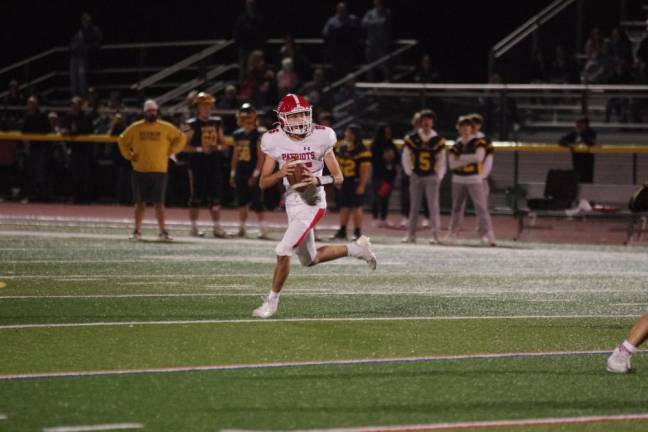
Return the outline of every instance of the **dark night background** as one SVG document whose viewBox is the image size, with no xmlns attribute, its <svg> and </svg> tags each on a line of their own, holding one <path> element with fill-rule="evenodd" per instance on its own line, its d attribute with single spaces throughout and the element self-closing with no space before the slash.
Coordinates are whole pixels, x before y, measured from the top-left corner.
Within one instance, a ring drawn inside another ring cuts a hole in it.
<svg viewBox="0 0 648 432">
<path fill-rule="evenodd" d="M 181 1 L 158 2 L 148 1 L 11 1 L 3 2 L 2 48 L 3 58 L 0 67 L 58 45 L 66 45 L 74 31 L 80 27 L 80 14 L 85 10 L 93 14 L 94 22 L 102 29 L 105 43 L 203 39 L 231 37 L 232 24 L 242 9 L 243 2 L 239 0 L 203 2 Z M 417 54 L 425 51 L 431 52 L 446 82 L 483 82 L 486 77 L 487 60 L 490 47 L 548 4 L 551 0 L 487 1 L 404 1 L 386 0 L 393 12 L 396 38 L 414 38 L 420 41 Z M 320 37 L 325 20 L 333 14 L 336 0 L 303 1 L 291 0 L 257 0 L 259 10 L 266 19 L 270 37 L 280 37 L 288 31 L 299 37 Z M 620 20 L 620 0 L 584 0 L 584 33 L 596 25 L 608 32 Z M 572 52 L 583 51 L 574 46 L 576 9 L 573 5 L 540 34 L 541 45 L 550 51 L 557 42 L 567 45 Z M 362 16 L 374 3 L 370 0 L 347 1 L 351 13 Z M 638 1 L 627 1 L 628 19 L 640 20 L 645 18 Z M 530 50 L 520 46 L 507 61 L 514 62 L 525 61 Z"/>
</svg>

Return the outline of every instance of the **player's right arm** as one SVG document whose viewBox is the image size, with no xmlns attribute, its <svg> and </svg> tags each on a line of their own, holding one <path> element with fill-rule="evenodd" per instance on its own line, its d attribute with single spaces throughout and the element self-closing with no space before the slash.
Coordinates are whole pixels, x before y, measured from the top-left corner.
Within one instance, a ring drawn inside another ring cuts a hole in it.
<svg viewBox="0 0 648 432">
<path fill-rule="evenodd" d="M 276 161 L 268 156 L 264 161 L 261 173 L 259 184 L 260 189 L 266 189 L 275 185 L 285 177 L 292 174 L 296 168 L 294 164 L 285 163 L 280 170 L 275 172 L 274 169 L 276 165 Z"/>
<path fill-rule="evenodd" d="M 134 151 L 133 144 L 134 133 L 132 127 L 128 127 L 122 134 L 119 138 L 118 145 L 119 150 L 121 154 L 126 160 L 133 161 L 137 161 L 139 155 Z"/>
</svg>

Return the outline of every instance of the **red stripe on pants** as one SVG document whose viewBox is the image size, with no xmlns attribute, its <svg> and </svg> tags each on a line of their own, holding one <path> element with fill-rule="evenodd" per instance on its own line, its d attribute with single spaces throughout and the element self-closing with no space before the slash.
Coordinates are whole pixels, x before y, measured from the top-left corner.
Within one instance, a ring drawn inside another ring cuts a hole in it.
<svg viewBox="0 0 648 432">
<path fill-rule="evenodd" d="M 325 213 L 325 209 L 320 208 L 315 215 L 308 227 L 300 237 L 296 243 L 293 247 L 295 248 L 299 246 L 306 236 L 310 230 L 314 228 L 314 227 L 324 215 Z"/>
</svg>

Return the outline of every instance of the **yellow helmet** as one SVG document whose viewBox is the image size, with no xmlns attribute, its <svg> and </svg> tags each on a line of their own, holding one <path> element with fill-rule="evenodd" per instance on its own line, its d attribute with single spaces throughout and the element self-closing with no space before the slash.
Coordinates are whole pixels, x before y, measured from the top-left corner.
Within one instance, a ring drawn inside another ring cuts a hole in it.
<svg viewBox="0 0 648 432">
<path fill-rule="evenodd" d="M 205 92 L 201 92 L 196 95 L 196 96 L 192 102 L 196 105 L 209 105 L 213 106 L 215 102 L 215 101 L 214 97 L 209 94 Z"/>
</svg>

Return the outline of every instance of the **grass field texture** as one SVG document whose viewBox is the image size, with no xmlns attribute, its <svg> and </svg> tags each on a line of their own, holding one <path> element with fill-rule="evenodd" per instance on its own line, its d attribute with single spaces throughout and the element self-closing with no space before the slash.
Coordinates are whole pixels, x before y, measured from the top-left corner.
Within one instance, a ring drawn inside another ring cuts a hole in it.
<svg viewBox="0 0 648 432">
<path fill-rule="evenodd" d="M 575 246 L 504 242 L 498 248 L 484 248 L 468 241 L 455 246 L 401 245 L 395 237 L 372 238 L 379 263 L 373 272 L 362 262 L 351 258 L 303 269 L 295 258 L 277 316 L 264 322 L 252 318 L 251 313 L 269 290 L 274 263 L 274 242 L 245 239 L 214 240 L 180 237 L 172 243 L 126 241 L 126 227 L 93 224 L 42 225 L 7 221 L 0 223 L 0 380 L 0 431 L 144 430 L 149 431 L 297 430 L 446 430 L 610 431 L 640 431 L 648 429 L 648 412 L 648 363 L 643 352 L 634 357 L 635 373 L 619 376 L 605 372 L 605 356 L 625 335 L 635 319 L 647 309 L 648 249 L 644 247 Z M 497 421 L 562 419 L 551 425 L 498 425 Z"/>
</svg>

